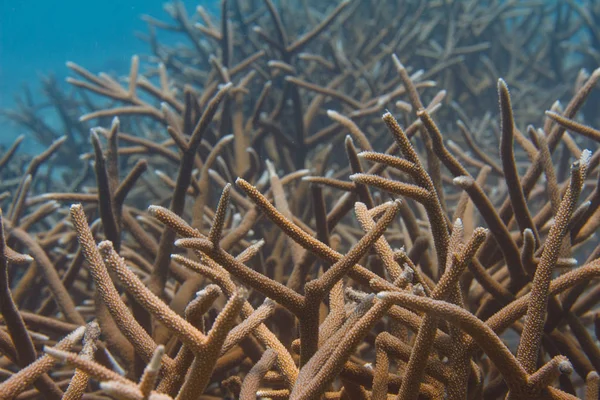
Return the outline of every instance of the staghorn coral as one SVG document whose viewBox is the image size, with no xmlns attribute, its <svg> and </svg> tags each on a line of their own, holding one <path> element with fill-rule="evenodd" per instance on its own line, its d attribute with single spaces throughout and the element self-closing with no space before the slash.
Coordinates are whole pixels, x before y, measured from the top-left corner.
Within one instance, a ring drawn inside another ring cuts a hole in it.
<svg viewBox="0 0 600 400">
<path fill-rule="evenodd" d="M 598 397 L 600 244 L 594 234 L 600 223 L 598 121 L 583 105 L 592 101 L 600 70 L 586 72 L 597 36 L 592 22 L 575 2 L 406 2 L 354 0 L 332 4 L 314 1 L 289 2 L 223 0 L 219 23 L 200 6 L 189 16 L 180 2 L 167 5 L 170 23 L 147 16 L 151 56 L 133 56 L 130 75 L 122 80 L 69 63 L 73 93 L 66 97 L 50 84 L 47 89 L 63 118 L 65 138 L 43 124 L 32 100 L 5 114 L 29 127 L 52 146 L 31 159 L 16 159 L 20 138 L 0 159 L 3 191 L 0 239 L 0 354 L 0 398 L 135 399 L 289 398 L 516 399 Z M 171 47 L 161 44 L 157 30 L 177 31 L 190 44 Z M 91 173 L 62 156 L 66 152 L 80 154 Z M 583 50 L 574 38 L 589 30 L 592 47 Z M 583 55 L 569 59 L 556 53 L 560 47 Z M 60 177 L 51 171 L 66 164 L 72 169 Z M 85 146 L 84 128 L 90 128 L 91 146 Z M 552 36 L 550 48 L 542 39 Z"/>
</svg>

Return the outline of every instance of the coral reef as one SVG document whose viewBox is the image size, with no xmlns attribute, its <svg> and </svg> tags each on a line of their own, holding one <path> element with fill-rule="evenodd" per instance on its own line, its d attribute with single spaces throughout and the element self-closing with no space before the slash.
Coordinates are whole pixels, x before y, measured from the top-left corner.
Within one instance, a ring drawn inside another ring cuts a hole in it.
<svg viewBox="0 0 600 400">
<path fill-rule="evenodd" d="M 127 78 L 94 73 L 70 61 L 69 92 L 51 79 L 44 82 L 47 99 L 39 100 L 26 93 L 16 109 L 2 112 L 48 148 L 34 158 L 18 152 L 22 136 L 0 157 L 0 316 L 0 398 L 5 399 L 291 399 L 497 399 L 597 399 L 600 387 L 600 284 L 600 244 L 595 233 L 600 223 L 600 135 L 594 89 L 600 76 L 598 6 L 570 1 L 407 1 L 222 0 L 219 22 L 199 6 L 191 16 L 180 1 L 165 5 L 169 21 L 146 16 L 150 56 L 134 55 Z M 47 124 L 42 110 L 50 107 L 63 126 Z M 168 46 L 161 40 L 164 30 L 183 42 Z"/>
</svg>

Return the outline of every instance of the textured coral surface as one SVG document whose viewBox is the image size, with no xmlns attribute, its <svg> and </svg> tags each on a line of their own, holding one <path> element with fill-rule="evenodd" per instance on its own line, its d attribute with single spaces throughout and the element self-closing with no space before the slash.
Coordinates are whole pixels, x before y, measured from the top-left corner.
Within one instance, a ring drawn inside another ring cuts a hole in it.
<svg viewBox="0 0 600 400">
<path fill-rule="evenodd" d="M 69 91 L 50 79 L 44 81 L 45 98 L 24 93 L 16 109 L 1 112 L 47 149 L 33 158 L 19 148 L 24 136 L 0 153 L 0 399 L 8 399 L 348 399 L 598 399 L 600 359 L 600 245 L 595 233 L 600 223 L 600 122 L 596 86 L 600 76 L 600 6 L 568 0 L 555 1 L 281 0 L 222 0 L 218 19 L 199 6 L 191 15 L 180 2 L 166 3 L 164 16 L 146 16 L 148 54 L 132 56 L 129 76 L 111 76 L 70 62 Z M 166 31 L 181 41 L 171 47 L 160 41 Z M 55 113 L 61 126 L 46 123 L 47 113 Z"/>
</svg>

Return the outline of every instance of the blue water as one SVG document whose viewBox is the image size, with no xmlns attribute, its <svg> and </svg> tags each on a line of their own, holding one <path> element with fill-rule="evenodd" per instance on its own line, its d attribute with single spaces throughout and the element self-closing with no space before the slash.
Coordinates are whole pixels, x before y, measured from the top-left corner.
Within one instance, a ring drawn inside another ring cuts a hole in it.
<svg viewBox="0 0 600 400">
<path fill-rule="evenodd" d="M 15 94 L 21 93 L 23 84 L 30 85 L 34 94 L 39 93 L 39 77 L 53 74 L 61 81 L 70 74 L 64 63 L 71 60 L 95 73 L 104 72 L 127 73 L 132 54 L 147 54 L 149 50 L 147 45 L 135 36 L 135 32 L 147 33 L 147 24 L 140 18 L 144 13 L 167 22 L 170 18 L 163 8 L 165 0 L 106 0 L 98 2 L 79 0 L 0 0 L 0 108 L 13 108 Z M 10 141 L 22 131 L 2 120 L 2 131 L 0 135 L 0 143 Z M 217 11 L 220 1 L 208 0 L 203 5 L 211 11 Z M 202 2 L 196 1 L 184 1 L 190 14 Z"/>
</svg>

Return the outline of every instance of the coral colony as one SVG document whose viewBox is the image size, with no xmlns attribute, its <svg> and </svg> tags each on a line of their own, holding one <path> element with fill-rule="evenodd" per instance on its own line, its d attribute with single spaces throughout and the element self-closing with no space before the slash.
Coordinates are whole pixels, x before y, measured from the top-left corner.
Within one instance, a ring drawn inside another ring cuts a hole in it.
<svg viewBox="0 0 600 400">
<path fill-rule="evenodd" d="M 149 55 L 133 56 L 128 77 L 92 72 L 72 61 L 67 86 L 46 78 L 43 96 L 24 92 L 15 109 L 1 112 L 47 149 L 34 157 L 18 150 L 22 137 L 1 152 L 0 173 L 2 220 L 0 235 L 0 399 L 8 399 L 364 399 L 598 399 L 600 360 L 600 244 L 595 233 L 600 224 L 600 123 L 597 84 L 600 77 L 600 6 L 572 1 L 322 0 L 223 0 L 218 20 L 200 7 L 190 14 L 180 2 L 168 3 L 160 20 L 146 15 Z M 59 123 L 46 123 L 47 112 L 54 112 Z M 175 43 L 162 40 L 165 31 L 178 39 Z"/>
</svg>

